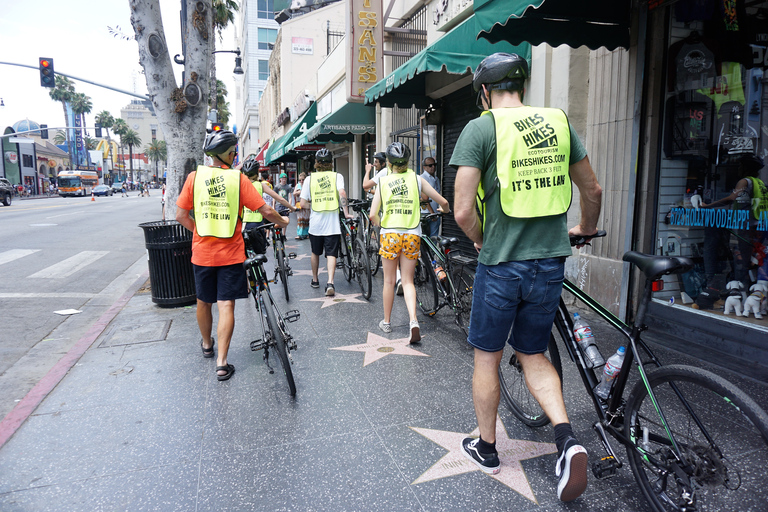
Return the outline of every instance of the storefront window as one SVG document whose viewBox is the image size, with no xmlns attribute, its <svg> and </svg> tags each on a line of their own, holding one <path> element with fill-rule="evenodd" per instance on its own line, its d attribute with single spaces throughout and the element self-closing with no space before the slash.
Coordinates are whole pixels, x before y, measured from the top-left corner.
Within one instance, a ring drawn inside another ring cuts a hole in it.
<svg viewBox="0 0 768 512">
<path fill-rule="evenodd" d="M 670 31 L 658 203 L 659 207 L 657 250 L 659 254 L 689 256 L 696 262 L 695 268 L 682 276 L 670 276 L 665 284 L 666 300 L 680 301 L 695 308 L 720 315 L 741 313 L 740 318 L 762 325 L 767 320 L 759 320 L 761 294 L 768 295 L 768 194 L 765 187 L 768 174 L 768 119 L 768 3 L 727 0 L 709 3 L 682 0 L 674 5 Z"/>
</svg>

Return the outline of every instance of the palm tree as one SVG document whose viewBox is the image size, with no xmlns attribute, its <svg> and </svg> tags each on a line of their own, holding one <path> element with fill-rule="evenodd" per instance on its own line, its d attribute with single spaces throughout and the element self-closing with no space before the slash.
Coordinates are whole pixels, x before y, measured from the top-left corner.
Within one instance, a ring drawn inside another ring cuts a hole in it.
<svg viewBox="0 0 768 512">
<path fill-rule="evenodd" d="M 53 141 L 55 145 L 61 145 L 66 143 L 67 141 L 67 136 L 65 130 L 58 130 L 55 134 L 53 138 Z"/>
<path fill-rule="evenodd" d="M 73 96 L 71 101 L 73 110 L 76 116 L 80 116 L 82 130 L 86 132 L 85 114 L 92 112 L 92 102 L 90 97 L 83 93 L 75 93 Z M 86 162 L 89 168 L 91 166 L 90 157 L 90 153 L 88 153 L 88 149 L 84 138 L 84 146 L 86 153 Z"/>
<path fill-rule="evenodd" d="M 222 32 L 230 23 L 234 23 L 235 17 L 234 13 L 239 10 L 239 6 L 236 0 L 212 0 L 212 6 L 213 14 L 212 19 L 213 29 L 214 33 L 218 33 L 220 42 L 223 40 Z M 212 88 L 209 100 L 209 107 L 216 107 L 212 104 L 214 98 L 218 98 L 217 87 L 220 83 L 216 78 L 215 55 L 212 55 L 210 70 L 211 72 L 211 82 Z M 212 42 L 212 51 L 215 51 L 215 36 Z"/>
<path fill-rule="evenodd" d="M 165 141 L 155 139 L 150 145 L 145 148 L 145 152 L 150 159 L 154 161 L 155 165 L 155 176 L 159 175 L 158 174 L 158 161 L 167 159 L 167 146 Z"/>
<path fill-rule="evenodd" d="M 49 95 L 53 101 L 61 102 L 65 117 L 65 127 L 69 126 L 69 122 L 67 114 L 67 104 L 72 98 L 75 93 L 74 85 L 73 82 L 63 75 L 55 75 L 55 87 L 49 91 Z M 69 130 L 65 128 L 65 134 L 67 146 L 67 150 L 69 154 L 70 162 L 75 163 L 73 150 L 70 139 Z"/>
<path fill-rule="evenodd" d="M 105 110 L 104 110 L 95 115 L 95 122 L 101 126 L 105 131 L 107 141 L 108 145 L 108 158 L 111 167 L 112 157 L 112 146 L 110 142 L 111 141 L 109 133 L 109 129 L 113 127 L 115 120 L 111 113 Z M 114 180 L 114 177 L 111 178 Z"/>
<path fill-rule="evenodd" d="M 123 153 L 122 135 L 128 131 L 129 127 L 127 123 L 124 119 L 120 118 L 115 118 L 112 127 L 113 133 L 121 137 L 120 145 L 121 163 L 123 166 L 123 173 L 125 173 Z"/>
<path fill-rule="evenodd" d="M 129 160 L 131 181 L 134 181 L 133 171 L 132 154 L 132 150 L 134 146 L 138 146 L 141 144 L 141 140 L 138 135 L 138 133 L 131 129 L 128 129 L 125 133 L 121 134 L 121 140 L 123 145 L 127 145 L 129 148 Z"/>
<path fill-rule="evenodd" d="M 218 110 L 218 122 L 226 126 L 228 125 L 229 118 L 230 116 L 229 105 L 226 99 L 228 92 L 224 83 L 217 79 L 217 99 L 215 108 Z"/>
</svg>

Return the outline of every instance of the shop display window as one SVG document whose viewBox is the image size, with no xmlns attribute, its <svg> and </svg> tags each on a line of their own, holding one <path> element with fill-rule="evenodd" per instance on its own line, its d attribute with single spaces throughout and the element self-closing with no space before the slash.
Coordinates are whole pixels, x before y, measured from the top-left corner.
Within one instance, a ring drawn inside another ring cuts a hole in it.
<svg viewBox="0 0 768 512">
<path fill-rule="evenodd" d="M 716 1 L 680 0 L 672 8 L 667 61 L 658 200 L 657 254 L 691 256 L 697 266 L 686 274 L 666 277 L 665 292 L 655 297 L 716 314 L 736 317 L 768 327 L 768 230 L 768 194 L 764 185 L 768 180 L 768 87 L 768 1 L 720 0 Z"/>
</svg>

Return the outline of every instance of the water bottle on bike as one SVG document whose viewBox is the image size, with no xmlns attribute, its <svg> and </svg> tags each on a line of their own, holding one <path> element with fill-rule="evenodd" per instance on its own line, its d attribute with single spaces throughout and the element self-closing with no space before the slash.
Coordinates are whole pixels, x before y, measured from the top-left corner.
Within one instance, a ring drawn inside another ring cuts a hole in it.
<svg viewBox="0 0 768 512">
<path fill-rule="evenodd" d="M 598 368 L 604 365 L 605 361 L 598 348 L 595 343 L 594 336 L 590 327 L 585 321 L 581 319 L 579 313 L 574 313 L 574 329 L 573 327 L 574 336 L 588 363 L 593 368 Z"/>
<path fill-rule="evenodd" d="M 595 389 L 596 394 L 603 399 L 607 399 L 616 376 L 618 375 L 622 367 L 625 355 L 625 347 L 621 346 L 614 355 L 610 357 L 604 366 L 602 380 Z"/>
</svg>

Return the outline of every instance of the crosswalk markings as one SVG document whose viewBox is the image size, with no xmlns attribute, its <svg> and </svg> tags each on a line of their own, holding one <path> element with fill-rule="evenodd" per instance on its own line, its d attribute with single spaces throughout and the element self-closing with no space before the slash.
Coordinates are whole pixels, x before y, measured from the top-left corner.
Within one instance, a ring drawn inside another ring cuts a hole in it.
<svg viewBox="0 0 768 512">
<path fill-rule="evenodd" d="M 60 279 L 68 277 L 84 268 L 95 261 L 107 255 L 110 251 L 83 251 L 54 265 L 48 267 L 34 274 L 28 276 L 28 278 L 45 279 Z"/>
<path fill-rule="evenodd" d="M 40 251 L 39 249 L 35 250 L 17 249 L 11 249 L 0 253 L 0 265 L 4 264 Z"/>
</svg>

